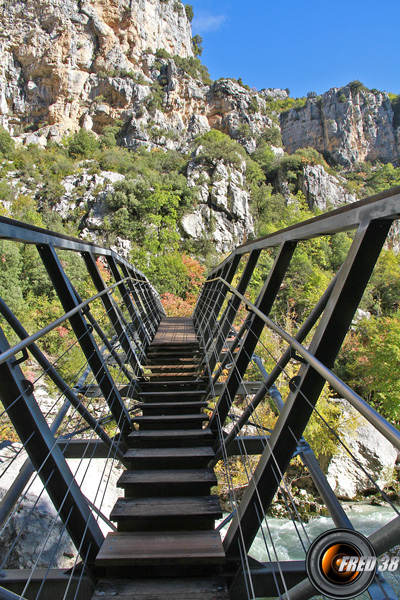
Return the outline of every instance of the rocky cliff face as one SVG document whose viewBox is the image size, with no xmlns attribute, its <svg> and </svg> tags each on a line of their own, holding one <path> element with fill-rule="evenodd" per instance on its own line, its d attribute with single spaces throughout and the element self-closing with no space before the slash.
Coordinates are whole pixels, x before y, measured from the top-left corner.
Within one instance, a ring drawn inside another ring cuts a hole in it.
<svg viewBox="0 0 400 600">
<path fill-rule="evenodd" d="M 318 209 L 324 211 L 330 209 L 337 208 L 341 205 L 351 203 L 357 200 L 356 196 L 347 192 L 344 187 L 345 179 L 333 176 L 327 173 L 322 165 L 308 165 L 303 168 L 303 174 L 301 178 L 301 188 L 311 210 Z"/>
<path fill-rule="evenodd" d="M 25 143 L 46 144 L 49 138 L 59 142 L 65 134 L 82 127 L 100 134 L 106 125 L 124 123 L 119 142 L 133 149 L 142 145 L 187 151 L 194 137 L 214 127 L 238 140 L 250 154 L 256 149 L 256 140 L 274 126 L 268 106 L 269 100 L 286 100 L 286 91 L 267 89 L 258 93 L 232 80 L 219 80 L 211 84 L 190 61 L 193 57 L 190 25 L 183 4 L 178 0 L 4 0 L 0 20 L 0 123 Z M 400 135 L 395 129 L 392 109 L 387 94 L 349 86 L 339 89 L 333 87 L 320 98 L 310 98 L 304 107 L 282 113 L 280 120 L 284 148 L 290 153 L 301 147 L 311 146 L 346 168 L 365 160 L 398 161 Z M 165 58 L 165 52 L 180 59 Z"/>
<path fill-rule="evenodd" d="M 36 0 L 11 2 L 7 0 L 3 6 L 0 37 L 0 116 L 2 124 L 26 143 L 45 143 L 48 138 L 59 141 L 65 133 L 83 127 L 100 134 L 105 126 L 121 119 L 125 126 L 121 142 L 131 148 L 146 145 L 180 148 L 195 136 L 214 127 L 240 138 L 240 123 L 248 124 L 250 133 L 259 134 L 272 123 L 262 112 L 266 101 L 260 96 L 229 80 L 204 85 L 199 74 L 192 72 L 190 76 L 175 61 L 156 57 L 157 49 L 186 60 L 193 57 L 190 26 L 183 4 L 178 0 L 100 0 L 82 1 Z"/>
<path fill-rule="evenodd" d="M 371 488 L 374 482 L 382 489 L 392 480 L 397 456 L 397 451 L 392 444 L 388 441 L 353 408 L 344 400 L 336 400 L 342 405 L 343 415 L 343 431 L 340 431 L 341 437 L 346 447 L 350 449 L 352 456 L 343 447 L 339 447 L 336 453 L 331 459 L 327 473 L 327 479 L 333 490 L 338 497 L 349 500 Z M 356 469 L 354 459 L 358 461 L 358 465 Z M 348 423 L 352 424 L 349 429 Z"/>
<path fill-rule="evenodd" d="M 42 124 L 46 121 L 50 127 L 43 135 L 56 137 L 68 130 L 78 129 L 96 109 L 104 120 L 104 111 L 91 105 L 95 97 L 101 95 L 101 86 L 108 85 L 114 92 L 115 109 L 122 108 L 125 100 L 128 105 L 130 98 L 121 74 L 143 72 L 142 58 L 145 52 L 155 52 L 161 48 L 184 57 L 192 57 L 191 30 L 183 5 L 179 2 L 158 0 L 42 0 L 14 1 L 6 0 L 3 4 L 1 23 L 2 27 L 0 43 L 0 104 L 3 124 L 12 128 L 17 124 Z"/>
<path fill-rule="evenodd" d="M 398 141 L 393 123 L 393 113 L 388 96 L 383 92 L 374 93 L 364 89 L 353 91 L 350 85 L 340 89 L 334 88 L 323 94 L 320 99 L 314 98 L 308 100 L 303 108 L 291 110 L 282 114 L 280 119 L 283 143 L 287 152 L 292 153 L 299 148 L 309 146 L 314 148 L 338 164 L 348 168 L 358 162 L 380 160 L 384 162 L 397 162 L 399 152 Z"/>
</svg>

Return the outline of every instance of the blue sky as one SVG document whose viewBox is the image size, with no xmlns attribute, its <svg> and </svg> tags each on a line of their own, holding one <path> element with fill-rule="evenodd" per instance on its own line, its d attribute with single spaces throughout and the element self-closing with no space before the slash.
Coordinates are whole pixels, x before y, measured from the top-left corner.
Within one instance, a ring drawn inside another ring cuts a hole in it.
<svg viewBox="0 0 400 600">
<path fill-rule="evenodd" d="M 339 87 L 357 78 L 368 87 L 400 94 L 400 0 L 336 0 L 332 2 L 309 0 L 302 2 L 291 0 L 252 0 L 248 3 L 240 0 L 188 0 L 194 7 L 193 34 L 202 35 L 204 49 L 201 60 L 208 67 L 212 78 L 227 77 L 242 78 L 243 82 L 258 89 L 272 87 L 289 88 L 292 96 L 305 96 L 309 90 L 321 93 L 333 87 Z"/>
</svg>

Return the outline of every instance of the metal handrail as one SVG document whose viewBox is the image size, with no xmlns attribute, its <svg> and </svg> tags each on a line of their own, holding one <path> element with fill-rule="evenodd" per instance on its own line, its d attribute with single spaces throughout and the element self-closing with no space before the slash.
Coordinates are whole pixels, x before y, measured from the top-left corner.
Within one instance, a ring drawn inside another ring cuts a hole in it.
<svg viewBox="0 0 400 600">
<path fill-rule="evenodd" d="M 241 294 L 230 284 L 219 276 L 218 278 L 229 290 L 243 301 L 247 307 L 253 312 L 271 329 L 283 339 L 304 358 L 311 367 L 317 372 L 345 399 L 363 416 L 387 439 L 398 449 L 400 449 L 400 432 L 348 386 L 295 339 L 286 332 L 260 310 L 251 302 Z"/>
<path fill-rule="evenodd" d="M 362 223 L 366 223 L 378 219 L 400 219 L 400 185 L 363 200 L 342 206 L 336 209 L 297 223 L 254 240 L 250 240 L 239 246 L 223 261 L 210 272 L 208 276 L 213 276 L 218 271 L 233 260 L 234 256 L 241 256 L 255 249 L 264 249 L 277 247 L 286 241 L 302 241 L 326 235 L 331 235 L 339 232 L 355 229 Z M 317 222 L 319 227 L 314 226 Z"/>
<path fill-rule="evenodd" d="M 140 280 L 129 277 L 127 277 L 110 286 L 89 299 L 81 303 L 64 315 L 17 344 L 5 352 L 0 355 L 0 365 L 7 361 L 20 351 L 22 351 L 30 345 L 54 329 L 79 312 L 83 308 L 89 305 L 90 303 L 108 293 L 121 284 L 128 281 L 147 283 Z"/>
</svg>

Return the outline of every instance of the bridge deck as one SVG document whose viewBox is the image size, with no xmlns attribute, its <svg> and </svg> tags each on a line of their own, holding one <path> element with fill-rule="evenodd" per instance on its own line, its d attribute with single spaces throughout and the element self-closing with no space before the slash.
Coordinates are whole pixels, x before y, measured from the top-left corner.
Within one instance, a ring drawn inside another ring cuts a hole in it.
<svg viewBox="0 0 400 600">
<path fill-rule="evenodd" d="M 152 342 L 152 346 L 172 345 L 176 346 L 175 350 L 178 350 L 181 344 L 197 345 L 198 342 L 192 319 L 191 318 L 169 317 L 165 317 L 160 323 L 156 334 Z"/>
<path fill-rule="evenodd" d="M 206 466 L 214 456 L 212 448 L 213 437 L 210 430 L 202 427 L 208 419 L 203 409 L 207 407 L 201 353 L 192 320 L 185 318 L 164 318 L 147 352 L 145 374 L 142 381 L 139 407 L 143 414 L 132 419 L 136 427 L 128 437 L 129 448 L 123 459 L 128 468 L 119 479 L 118 486 L 124 489 L 125 496 L 117 501 L 109 519 L 117 523 L 118 532 L 109 533 L 96 559 L 96 565 L 103 574 L 92 599 L 167 600 L 229 600 L 226 581 L 219 575 L 226 559 L 219 533 L 214 528 L 214 521 L 222 515 L 217 496 L 210 495 L 210 488 L 216 484 L 214 472 Z"/>
</svg>

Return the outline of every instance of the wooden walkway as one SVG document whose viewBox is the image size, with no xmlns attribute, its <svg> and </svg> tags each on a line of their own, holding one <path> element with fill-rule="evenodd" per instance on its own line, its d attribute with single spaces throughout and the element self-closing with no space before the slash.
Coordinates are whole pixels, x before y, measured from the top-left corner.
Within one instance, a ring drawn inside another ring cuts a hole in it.
<svg viewBox="0 0 400 600">
<path fill-rule="evenodd" d="M 191 319 L 166 318 L 161 321 L 156 335 L 147 353 L 146 375 L 141 384 L 140 406 L 142 414 L 134 419 L 137 428 L 129 436 L 129 448 L 125 455 L 125 463 L 129 468 L 121 476 L 117 486 L 124 489 L 124 498 L 119 498 L 109 518 L 117 523 L 118 532 L 108 534 L 95 562 L 102 575 L 92 600 L 210 600 L 229 600 L 225 579 L 220 574 L 225 561 L 225 556 L 219 533 L 214 530 L 214 522 L 222 515 L 217 495 L 210 495 L 210 488 L 217 484 L 215 473 L 206 466 L 213 457 L 211 430 L 203 427 L 208 418 L 203 411 L 206 406 L 202 355 Z"/>
<path fill-rule="evenodd" d="M 198 345 L 197 337 L 193 325 L 192 318 L 169 317 L 171 318 L 164 318 L 160 323 L 156 334 L 153 340 L 152 347 L 166 345 Z"/>
</svg>

